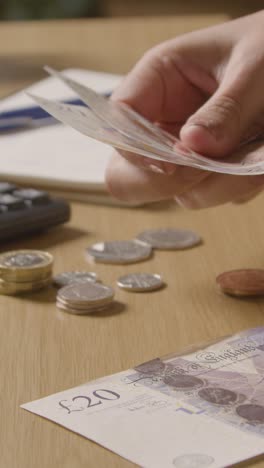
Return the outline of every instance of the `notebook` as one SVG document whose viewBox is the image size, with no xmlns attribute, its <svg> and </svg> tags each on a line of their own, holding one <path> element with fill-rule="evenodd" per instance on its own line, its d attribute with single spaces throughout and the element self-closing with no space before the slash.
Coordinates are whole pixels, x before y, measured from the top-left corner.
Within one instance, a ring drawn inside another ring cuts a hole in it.
<svg viewBox="0 0 264 468">
<path fill-rule="evenodd" d="M 5 180 L 48 190 L 55 195 L 59 195 L 68 199 L 98 203 L 117 203 L 107 193 L 104 180 L 104 172 L 112 152 L 111 147 L 84 136 L 70 128 L 58 123 L 50 126 L 43 126 L 39 128 L 0 135 L 0 168 L 1 180 Z M 106 93 L 113 90 L 120 82 L 122 76 L 105 73 L 78 69 L 69 69 L 64 72 L 69 76 L 77 80 L 99 92 Z M 76 97 L 73 92 L 53 77 L 49 77 L 29 87 L 26 91 L 57 100 L 64 100 Z M 0 112 L 33 106 L 34 102 L 26 95 L 25 90 L 1 100 Z"/>
</svg>

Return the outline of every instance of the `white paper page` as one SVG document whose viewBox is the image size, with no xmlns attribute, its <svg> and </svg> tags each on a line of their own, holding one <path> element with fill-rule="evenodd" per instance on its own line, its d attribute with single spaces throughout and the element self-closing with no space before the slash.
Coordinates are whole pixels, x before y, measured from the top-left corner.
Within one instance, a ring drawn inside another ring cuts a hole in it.
<svg viewBox="0 0 264 468">
<path fill-rule="evenodd" d="M 56 124 L 56 125 L 10 134 L 0 134 L 0 176 L 8 180 L 35 185 L 39 184 L 48 188 L 54 188 L 79 192 L 100 191 L 105 191 L 104 172 L 112 151 L 111 147 L 84 136 L 64 125 Z M 121 76 L 84 70 L 69 70 L 65 73 L 100 92 L 108 92 L 115 88 L 121 80 Z M 73 92 L 54 78 L 50 77 L 26 89 L 31 92 L 47 93 L 51 99 L 70 99 L 76 97 Z M 29 106 L 34 106 L 34 102 L 23 91 L 0 102 L 0 112 Z"/>
</svg>

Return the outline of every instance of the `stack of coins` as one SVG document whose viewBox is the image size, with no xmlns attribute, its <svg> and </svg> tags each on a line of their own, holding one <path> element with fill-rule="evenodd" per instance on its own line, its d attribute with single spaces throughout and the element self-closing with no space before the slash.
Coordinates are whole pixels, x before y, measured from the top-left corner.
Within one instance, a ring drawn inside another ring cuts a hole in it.
<svg viewBox="0 0 264 468">
<path fill-rule="evenodd" d="M 52 276 L 53 256 L 47 252 L 36 250 L 18 250 L 16 251 L 10 251 L 0 255 L 0 294 L 9 295 L 21 294 L 38 290 L 47 286 L 51 283 Z"/>
<path fill-rule="evenodd" d="M 97 282 L 81 281 L 83 282 L 72 283 L 60 289 L 57 294 L 57 301 L 56 303 L 57 307 L 72 314 L 83 315 L 104 310 L 112 304 L 114 296 L 114 290 L 110 287 Z"/>
</svg>

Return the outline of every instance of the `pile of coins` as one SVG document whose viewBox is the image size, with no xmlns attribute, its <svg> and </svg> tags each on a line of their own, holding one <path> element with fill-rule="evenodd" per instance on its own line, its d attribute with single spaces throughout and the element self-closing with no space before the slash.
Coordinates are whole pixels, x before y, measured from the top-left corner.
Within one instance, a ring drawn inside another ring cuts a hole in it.
<svg viewBox="0 0 264 468">
<path fill-rule="evenodd" d="M 0 294 L 9 295 L 28 293 L 44 288 L 52 283 L 58 288 L 56 303 L 57 307 L 72 314 L 87 314 L 104 310 L 112 304 L 114 299 L 114 289 L 99 282 L 96 273 L 88 271 L 70 271 L 59 274 L 52 278 L 53 258 L 50 253 L 38 250 L 18 250 L 4 253 L 0 255 Z M 152 255 L 154 249 L 163 250 L 180 250 L 193 247 L 201 243 L 201 237 L 193 231 L 168 228 L 162 229 L 141 231 L 133 240 L 108 241 L 95 244 L 86 249 L 86 257 L 89 261 L 101 263 L 122 265 L 134 263 L 149 259 Z M 216 278 L 216 282 L 221 291 L 227 294 L 235 296 L 253 296 L 264 295 L 264 269 L 242 269 L 224 272 Z M 141 272 L 124 274 L 117 279 L 117 286 L 124 290 L 132 292 L 146 292 L 161 289 L 165 284 L 161 276 L 157 273 Z"/>
<path fill-rule="evenodd" d="M 112 304 L 114 296 L 114 291 L 111 287 L 103 285 L 102 284 L 89 281 L 81 281 L 83 282 L 73 283 L 66 286 L 58 290 L 56 306 L 61 309 L 67 312 L 80 315 L 95 312 L 102 311 L 109 307 Z"/>
<path fill-rule="evenodd" d="M 104 310 L 112 305 L 114 298 L 114 289 L 99 282 L 96 273 L 87 271 L 71 271 L 58 274 L 52 279 L 53 256 L 46 252 L 35 250 L 19 250 L 0 255 L 0 294 L 18 294 L 35 291 L 49 285 L 53 280 L 53 285 L 58 288 L 56 299 L 56 307 L 73 314 L 88 314 Z M 191 231 L 174 229 L 160 229 L 156 230 L 148 230 L 140 233 L 132 240 L 111 241 L 94 244 L 85 251 L 88 261 L 111 264 L 125 264 L 136 263 L 150 258 L 154 249 L 173 250 L 190 248 L 202 242 L 200 236 Z M 162 276 L 156 273 L 139 272 L 123 275 L 117 279 L 117 285 L 122 289 L 133 292 L 146 292 L 160 289 L 165 285 Z"/>
<path fill-rule="evenodd" d="M 51 283 L 52 275 L 53 259 L 52 255 L 47 252 L 36 250 L 19 250 L 15 251 L 10 251 L 0 255 L 0 294 L 11 295 L 21 294 L 41 289 L 45 287 Z"/>
</svg>

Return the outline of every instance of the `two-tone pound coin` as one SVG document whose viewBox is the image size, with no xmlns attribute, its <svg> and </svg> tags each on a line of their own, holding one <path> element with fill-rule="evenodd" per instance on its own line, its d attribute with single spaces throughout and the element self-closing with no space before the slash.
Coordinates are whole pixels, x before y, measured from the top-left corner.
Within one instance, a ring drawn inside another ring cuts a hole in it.
<svg viewBox="0 0 264 468">
<path fill-rule="evenodd" d="M 137 240 L 123 240 L 119 241 L 115 241 L 103 242 L 95 244 L 90 247 L 86 250 L 87 259 L 91 261 L 92 260 L 96 262 L 114 264 L 127 264 L 139 262 L 149 258 L 152 252 L 152 247 L 147 244 Z"/>
<path fill-rule="evenodd" d="M 190 248 L 197 245 L 201 243 L 201 237 L 195 232 L 188 230 L 177 229 L 169 228 L 164 228 L 160 229 L 155 229 L 147 230 L 142 232 L 137 235 L 137 239 L 138 239 L 150 245 L 153 249 L 168 250 L 172 250 L 185 249 Z"/>
<path fill-rule="evenodd" d="M 47 252 L 36 250 L 19 250 L 17 251 L 10 251 L 0 255 L 0 276 L 5 280 L 18 282 L 40 280 L 47 278 L 51 273 L 53 262 L 53 256 Z"/>
<path fill-rule="evenodd" d="M 51 279 L 49 278 L 31 282 L 15 282 L 5 281 L 0 279 L 0 294 L 3 295 L 18 295 L 32 292 L 45 288 L 51 284 Z"/>
<path fill-rule="evenodd" d="M 97 277 L 96 273 L 92 272 L 80 271 L 67 271 L 69 272 L 64 272 L 57 275 L 53 278 L 53 284 L 57 287 L 63 287 L 73 283 L 81 282 L 82 281 L 95 282 L 97 281 Z"/>
<path fill-rule="evenodd" d="M 133 274 L 128 274 L 120 277 L 117 281 L 117 285 L 122 289 L 133 292 L 145 292 L 157 290 L 163 287 L 164 283 L 162 278 L 159 274 L 139 273 L 131 273 Z"/>
</svg>

